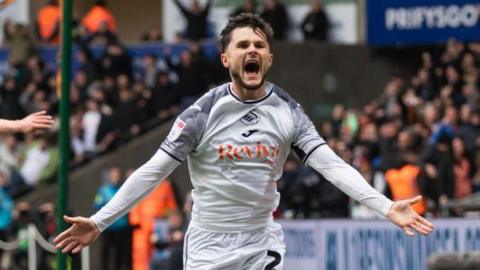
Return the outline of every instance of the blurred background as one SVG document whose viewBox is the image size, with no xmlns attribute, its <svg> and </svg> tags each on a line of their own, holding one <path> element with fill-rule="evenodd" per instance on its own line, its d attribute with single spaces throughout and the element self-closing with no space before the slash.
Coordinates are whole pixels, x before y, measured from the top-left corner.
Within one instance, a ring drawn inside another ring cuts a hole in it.
<svg viewBox="0 0 480 270">
<path fill-rule="evenodd" d="M 218 35 L 230 16 L 246 12 L 257 13 L 271 24 L 275 32 L 273 48 L 274 63 L 268 79 L 286 90 L 301 103 L 321 134 L 336 153 L 357 169 L 373 187 L 395 200 L 422 195 L 424 200 L 414 206 L 418 212 L 434 221 L 437 230 L 428 237 L 408 238 L 374 212 L 354 202 L 292 154 L 284 166 L 284 173 L 277 185 L 283 197 L 274 215 L 284 227 L 287 250 L 284 269 L 463 269 L 459 262 L 468 263 L 476 258 L 474 253 L 460 254 L 480 249 L 480 153 L 480 2 L 476 0 L 325 0 L 177 0 L 97 1 L 73 1 L 72 72 L 70 90 L 70 171 L 69 214 L 88 216 L 108 202 L 131 172 L 150 158 L 166 136 L 176 115 L 209 89 L 230 80 L 228 74 L 219 61 Z M 27 269 L 34 259 L 37 269 L 56 269 L 54 255 L 48 251 L 55 235 L 56 183 L 59 165 L 58 126 L 52 132 L 39 135 L 0 135 L 0 269 Z M 59 119 L 59 103 L 57 67 L 61 12 L 57 1 L 0 0 L 0 119 L 18 119 L 32 112 L 44 110 Z M 175 172 L 129 214 L 111 226 L 91 248 L 89 254 L 69 257 L 68 262 L 72 269 L 182 269 L 182 241 L 191 210 L 190 183 L 186 165 L 182 164 Z"/>
</svg>

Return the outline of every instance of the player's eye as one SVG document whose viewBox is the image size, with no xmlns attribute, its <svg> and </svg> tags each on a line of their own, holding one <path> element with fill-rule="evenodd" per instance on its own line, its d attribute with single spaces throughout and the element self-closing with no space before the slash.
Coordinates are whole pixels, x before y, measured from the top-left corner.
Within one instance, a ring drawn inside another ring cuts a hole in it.
<svg viewBox="0 0 480 270">
<path fill-rule="evenodd" d="M 238 48 L 242 48 L 243 49 L 248 48 L 249 44 L 248 42 L 239 42 L 237 45 Z"/>
<path fill-rule="evenodd" d="M 265 48 L 266 47 L 264 43 L 263 42 L 259 42 L 255 44 L 255 47 L 258 48 Z"/>
</svg>

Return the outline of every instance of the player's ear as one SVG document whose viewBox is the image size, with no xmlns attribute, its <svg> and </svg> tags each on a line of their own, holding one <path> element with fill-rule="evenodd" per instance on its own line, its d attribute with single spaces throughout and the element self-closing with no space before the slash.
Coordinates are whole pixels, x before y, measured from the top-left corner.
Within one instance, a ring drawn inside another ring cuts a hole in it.
<svg viewBox="0 0 480 270">
<path fill-rule="evenodd" d="M 222 64 L 225 68 L 229 68 L 229 63 L 228 58 L 225 52 L 220 55 L 220 59 Z"/>
<path fill-rule="evenodd" d="M 273 53 L 270 53 L 269 56 L 268 62 L 269 66 L 271 66 L 273 62 Z"/>
</svg>

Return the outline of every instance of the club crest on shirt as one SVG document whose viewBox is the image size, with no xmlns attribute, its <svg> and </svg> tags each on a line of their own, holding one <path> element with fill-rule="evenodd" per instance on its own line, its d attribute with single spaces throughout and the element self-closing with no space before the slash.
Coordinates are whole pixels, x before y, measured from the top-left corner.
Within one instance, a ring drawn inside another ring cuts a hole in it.
<svg viewBox="0 0 480 270">
<path fill-rule="evenodd" d="M 259 118 L 255 110 L 256 109 L 253 109 L 251 110 L 241 118 L 241 120 L 244 124 L 249 125 L 253 125 L 259 122 Z"/>
<path fill-rule="evenodd" d="M 183 129 L 185 128 L 186 124 L 186 123 L 179 118 L 177 118 L 173 125 L 171 130 L 168 136 L 167 135 L 168 140 L 172 142 L 178 139 Z"/>
</svg>

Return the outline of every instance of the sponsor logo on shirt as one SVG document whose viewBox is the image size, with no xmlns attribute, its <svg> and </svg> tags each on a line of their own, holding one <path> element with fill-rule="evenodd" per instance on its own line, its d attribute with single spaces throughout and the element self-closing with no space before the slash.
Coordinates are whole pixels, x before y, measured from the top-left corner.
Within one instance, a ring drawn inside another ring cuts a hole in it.
<svg viewBox="0 0 480 270">
<path fill-rule="evenodd" d="M 172 142 L 176 140 L 180 135 L 183 129 L 185 128 L 186 124 L 186 123 L 179 118 L 177 118 L 173 125 L 173 126 L 168 136 L 167 137 L 168 140 Z"/>
<path fill-rule="evenodd" d="M 221 144 L 218 147 L 218 156 L 219 160 L 224 160 L 228 159 L 231 160 L 254 159 L 275 159 L 279 155 L 280 151 L 280 146 L 276 145 L 268 145 L 258 142 L 253 145 L 245 145 Z"/>
<path fill-rule="evenodd" d="M 248 130 L 247 132 L 240 134 L 244 137 L 248 137 L 254 133 L 260 131 L 256 129 L 252 129 L 254 130 Z"/>
<path fill-rule="evenodd" d="M 259 118 L 255 110 L 256 109 L 253 109 L 250 111 L 241 118 L 241 120 L 244 124 L 249 125 L 253 125 L 257 123 L 258 123 Z"/>
</svg>

